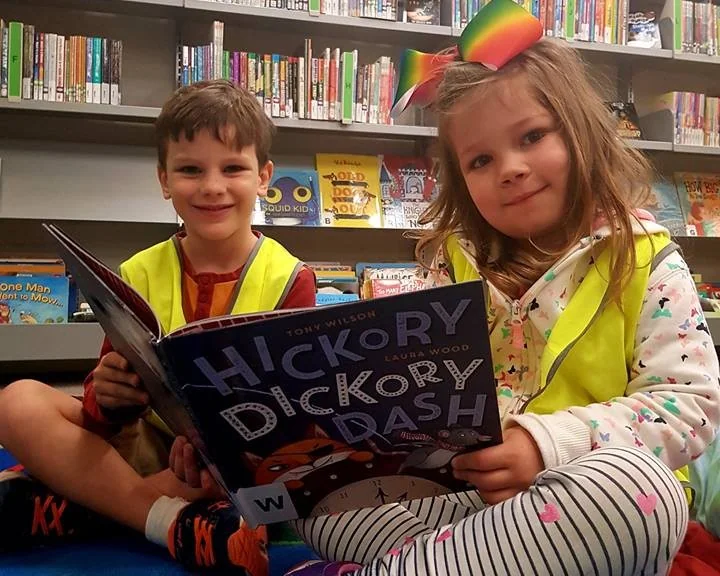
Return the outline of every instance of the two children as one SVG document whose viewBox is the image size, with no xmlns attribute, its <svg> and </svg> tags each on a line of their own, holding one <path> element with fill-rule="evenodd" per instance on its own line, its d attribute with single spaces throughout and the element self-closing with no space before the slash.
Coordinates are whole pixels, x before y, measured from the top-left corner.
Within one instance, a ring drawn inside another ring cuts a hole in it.
<svg viewBox="0 0 720 576">
<path fill-rule="evenodd" d="M 148 398 L 126 360 L 104 343 L 98 368 L 86 379 L 83 403 L 36 381 L 18 381 L 0 392 L 0 442 L 20 460 L 35 480 L 19 473 L 0 476 L 0 515 L 14 518 L 0 525 L 0 549 L 97 530 L 88 509 L 145 534 L 149 540 L 168 548 L 172 555 L 188 567 L 241 565 L 253 576 L 266 575 L 265 530 L 252 531 L 241 523 L 233 507 L 218 498 L 207 471 L 198 472 L 191 447 L 182 439 L 174 440 L 162 422 L 147 406 Z M 257 195 L 265 195 L 274 169 L 269 154 L 274 127 L 254 98 L 227 81 L 204 82 L 179 90 L 165 105 L 157 121 L 158 177 L 164 198 L 171 201 L 184 223 L 183 232 L 130 258 L 120 266 L 120 275 L 148 301 L 167 332 L 194 320 L 229 313 L 246 313 L 281 308 L 314 306 L 315 300 L 315 274 L 276 242 L 251 230 L 251 219 Z"/>
<path fill-rule="evenodd" d="M 454 474 L 476 485 L 477 491 L 298 521 L 300 533 L 326 561 L 302 565 L 292 574 L 606 574 L 667 573 L 684 535 L 688 516 L 687 496 L 676 476 L 713 441 L 720 419 L 720 368 L 688 268 L 665 230 L 639 209 L 653 177 L 646 161 L 617 138 L 613 123 L 574 51 L 560 43 L 541 39 L 494 70 L 456 56 L 444 66 L 434 103 L 438 113 L 442 191 L 427 217 L 434 227 L 417 247 L 434 284 L 486 278 L 489 294 L 488 319 L 504 434 L 504 444 L 455 458 Z M 168 496 L 197 496 L 205 487 L 188 448 L 173 448 L 174 469 L 197 490 L 166 474 L 160 482 L 140 478 L 108 444 L 82 427 L 86 419 L 79 405 L 38 384 L 26 383 L 8 388 L 0 398 L 0 438 L 36 476 L 70 498 L 156 538 L 169 523 L 175 553 L 188 546 L 184 535 L 195 522 L 183 514 L 189 508 L 202 525 L 218 508 L 201 503 L 194 509 Z M 264 157 L 248 147 L 252 139 L 226 145 L 255 132 L 225 132 L 228 120 L 199 106 L 194 120 L 167 135 L 167 165 L 160 168 L 161 184 L 188 224 L 188 240 L 179 240 L 182 253 L 198 272 L 223 273 L 246 262 L 252 240 L 241 216 L 240 199 L 266 187 Z M 252 538 L 250 531 L 230 534 L 227 522 L 213 518 L 215 555 L 236 547 L 216 542 Z M 97 401 L 120 407 L 128 402 L 95 386 Z M 41 437 L 22 429 L 28 416 L 48 423 Z M 116 365 L 106 374 L 134 386 L 136 382 Z M 216 201 L 206 202 L 197 191 L 207 185 Z M 145 399 L 128 393 L 132 405 Z"/>
</svg>

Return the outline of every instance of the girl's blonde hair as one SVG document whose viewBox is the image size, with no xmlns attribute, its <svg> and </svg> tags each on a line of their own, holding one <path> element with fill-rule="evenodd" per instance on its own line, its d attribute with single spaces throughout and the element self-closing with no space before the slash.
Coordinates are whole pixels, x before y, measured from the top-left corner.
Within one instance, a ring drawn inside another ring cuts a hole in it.
<svg viewBox="0 0 720 576">
<path fill-rule="evenodd" d="M 616 134 L 615 122 L 607 107 L 588 79 L 588 72 L 576 52 L 564 43 L 542 39 L 495 73 L 476 63 L 453 62 L 445 70 L 434 105 L 439 119 L 440 194 L 421 219 L 422 224 L 432 223 L 432 229 L 420 234 L 415 254 L 422 262 L 427 248 L 435 247 L 457 231 L 472 244 L 478 269 L 481 275 L 509 295 L 523 293 L 564 252 L 591 231 L 593 221 L 599 214 L 606 218 L 611 229 L 610 296 L 617 301 L 636 264 L 631 210 L 648 196 L 653 170 L 643 155 L 627 147 Z M 449 128 L 455 104 L 472 91 L 477 97 L 478 106 L 482 106 L 482 88 L 488 89 L 517 76 L 524 78 L 540 104 L 552 114 L 568 149 L 570 160 L 567 215 L 562 224 L 566 234 L 566 244 L 556 252 L 529 253 L 519 248 L 516 242 L 491 227 L 480 214 L 470 196 L 449 136 Z"/>
</svg>

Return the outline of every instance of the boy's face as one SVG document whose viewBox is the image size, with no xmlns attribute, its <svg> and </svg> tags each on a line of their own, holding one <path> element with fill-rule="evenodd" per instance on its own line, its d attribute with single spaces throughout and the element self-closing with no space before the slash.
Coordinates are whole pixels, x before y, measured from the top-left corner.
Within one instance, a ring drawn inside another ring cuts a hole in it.
<svg viewBox="0 0 720 576">
<path fill-rule="evenodd" d="M 188 235 L 194 235 L 204 240 L 218 241 L 227 239 L 238 233 L 249 232 L 251 228 L 252 216 L 257 196 L 265 196 L 274 167 L 270 161 L 265 166 L 259 167 L 254 145 L 250 145 L 240 149 L 229 147 L 217 139 L 206 129 L 196 133 L 192 141 L 188 141 L 183 135 L 178 142 L 170 140 L 167 148 L 166 169 L 158 167 L 158 176 L 165 199 L 171 200 L 178 214 L 184 222 Z M 232 138 L 227 137 L 225 141 L 232 142 Z"/>
</svg>

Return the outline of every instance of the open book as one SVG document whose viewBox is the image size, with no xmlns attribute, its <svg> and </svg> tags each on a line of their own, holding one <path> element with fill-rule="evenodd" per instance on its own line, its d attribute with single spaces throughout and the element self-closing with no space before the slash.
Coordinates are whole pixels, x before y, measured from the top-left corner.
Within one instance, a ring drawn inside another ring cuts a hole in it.
<svg viewBox="0 0 720 576">
<path fill-rule="evenodd" d="M 383 298 L 324 307 L 207 319 L 164 335 L 149 305 L 124 281 L 55 226 L 44 226 L 57 242 L 58 250 L 116 350 L 124 356 L 142 379 L 152 407 L 175 434 L 187 435 L 228 497 L 252 526 L 467 490 L 470 486 L 453 478 L 450 460 L 458 453 L 500 443 L 501 431 L 488 337 L 483 282 L 476 281 Z"/>
</svg>

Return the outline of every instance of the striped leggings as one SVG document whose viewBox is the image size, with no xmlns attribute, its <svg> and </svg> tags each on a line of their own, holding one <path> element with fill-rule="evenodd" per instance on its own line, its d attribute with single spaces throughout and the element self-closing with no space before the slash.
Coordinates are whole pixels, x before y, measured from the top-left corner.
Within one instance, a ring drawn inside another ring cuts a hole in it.
<svg viewBox="0 0 720 576">
<path fill-rule="evenodd" d="M 688 520 L 688 507 L 682 487 L 669 469 L 653 456 L 634 448 L 614 447 L 594 451 L 570 463 L 541 473 L 527 491 L 495 506 L 485 508 L 477 492 L 456 494 L 314 518 L 296 522 L 298 533 L 323 559 L 355 562 L 365 566 L 357 575 L 450 575 L 454 576 L 550 574 L 584 575 L 666 574 L 683 540 Z"/>
</svg>

